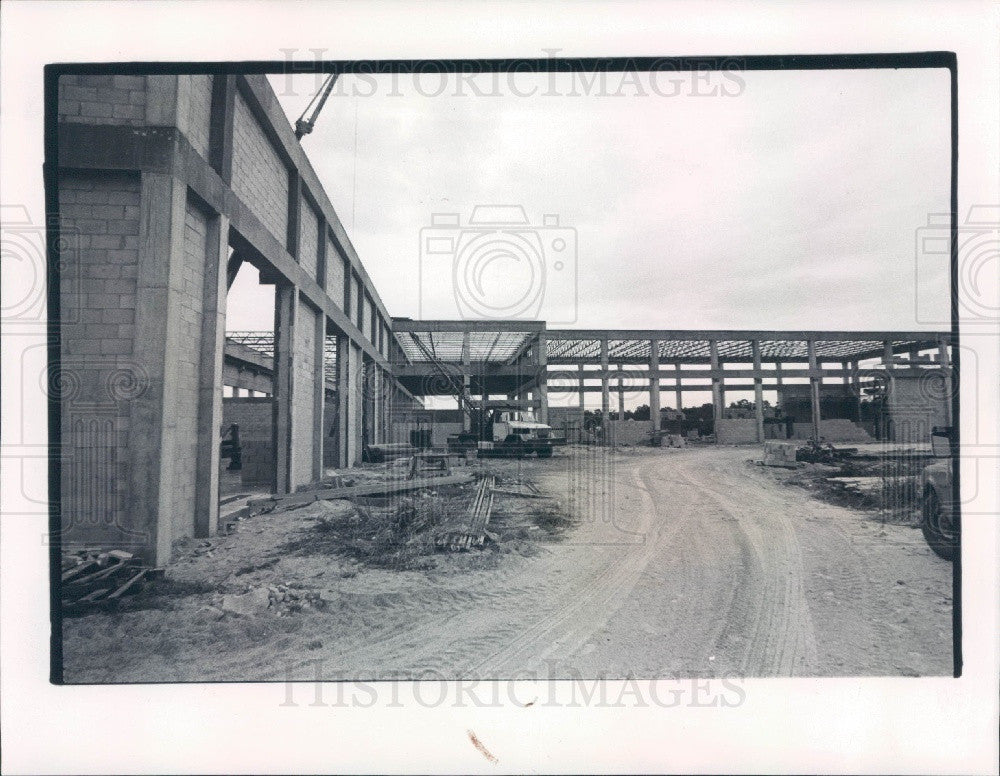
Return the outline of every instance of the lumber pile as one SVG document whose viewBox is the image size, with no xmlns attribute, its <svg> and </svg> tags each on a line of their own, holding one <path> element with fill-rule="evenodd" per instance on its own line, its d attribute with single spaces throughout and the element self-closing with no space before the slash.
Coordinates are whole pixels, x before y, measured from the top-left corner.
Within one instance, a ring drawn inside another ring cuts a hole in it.
<svg viewBox="0 0 1000 776">
<path fill-rule="evenodd" d="M 63 554 L 61 566 L 61 599 L 64 612 L 77 612 L 93 607 L 112 607 L 123 597 L 133 594 L 140 590 L 146 581 L 162 575 L 163 570 L 146 567 L 131 553 L 121 550 L 102 551 L 98 548 L 86 548 Z"/>
<path fill-rule="evenodd" d="M 496 478 L 491 474 L 481 479 L 471 506 L 468 526 L 463 530 L 440 532 L 435 539 L 435 545 L 439 550 L 459 551 L 482 547 L 486 541 L 487 533 L 486 529 L 493 507 Z"/>
</svg>

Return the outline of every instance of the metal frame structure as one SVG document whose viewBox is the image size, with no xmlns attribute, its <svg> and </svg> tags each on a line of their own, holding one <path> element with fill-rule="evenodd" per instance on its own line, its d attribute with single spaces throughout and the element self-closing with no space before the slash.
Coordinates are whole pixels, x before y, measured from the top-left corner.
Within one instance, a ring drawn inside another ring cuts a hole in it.
<svg viewBox="0 0 1000 776">
<path fill-rule="evenodd" d="M 543 421 L 547 420 L 549 384 L 552 380 L 575 382 L 581 408 L 588 392 L 601 392 L 601 418 L 608 423 L 612 389 L 618 392 L 619 418 L 623 417 L 625 381 L 639 381 L 648 392 L 652 429 L 658 429 L 661 392 L 674 391 L 676 407 L 681 408 L 684 391 L 711 392 L 714 419 L 723 418 L 726 391 L 753 391 L 759 441 L 764 439 L 763 392 L 803 379 L 809 381 L 814 436 L 819 437 L 820 391 L 824 380 L 840 380 L 860 393 L 862 384 L 890 371 L 946 369 L 949 381 L 951 334 L 943 332 L 875 331 L 671 330 L 548 330 L 542 321 L 420 321 L 393 319 L 393 330 L 400 342 L 402 359 L 392 365 L 396 378 L 415 396 L 446 395 L 452 392 L 449 384 L 436 378 L 443 365 L 468 392 L 522 399 L 530 391 L 529 405 L 535 407 Z M 407 346 L 406 336 L 423 346 Z"/>
</svg>

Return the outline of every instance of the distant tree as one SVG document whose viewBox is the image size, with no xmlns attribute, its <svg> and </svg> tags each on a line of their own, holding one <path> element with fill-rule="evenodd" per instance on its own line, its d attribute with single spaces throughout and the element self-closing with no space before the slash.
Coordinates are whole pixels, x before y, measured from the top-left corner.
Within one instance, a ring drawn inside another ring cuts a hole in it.
<svg viewBox="0 0 1000 776">
<path fill-rule="evenodd" d="M 647 405 L 639 405 L 633 410 L 626 410 L 625 415 L 625 419 L 638 420 L 650 420 L 650 407 Z"/>
<path fill-rule="evenodd" d="M 706 421 L 714 419 L 714 409 L 712 403 L 706 403 L 698 407 L 692 407 L 684 408 L 684 412 L 686 420 L 693 421 Z"/>
<path fill-rule="evenodd" d="M 754 402 L 747 399 L 741 399 L 729 405 L 729 408 L 736 409 L 745 409 L 752 410 L 754 407 Z M 765 399 L 762 403 L 763 408 L 770 408 L 771 406 L 770 402 Z"/>
</svg>

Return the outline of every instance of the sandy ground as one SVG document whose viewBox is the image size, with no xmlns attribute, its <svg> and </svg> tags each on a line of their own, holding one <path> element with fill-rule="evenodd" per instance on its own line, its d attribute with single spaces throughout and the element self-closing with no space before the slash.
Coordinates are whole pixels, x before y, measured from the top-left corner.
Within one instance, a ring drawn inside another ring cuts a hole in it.
<svg viewBox="0 0 1000 776">
<path fill-rule="evenodd" d="M 92 614 L 64 621 L 64 669 L 68 682 L 328 679 L 600 677 L 946 675 L 951 673 L 951 565 L 934 556 L 913 527 L 880 524 L 875 515 L 816 501 L 805 490 L 782 482 L 789 474 L 748 464 L 756 448 L 693 447 L 684 449 L 564 449 L 550 460 L 494 461 L 487 465 L 507 476 L 519 470 L 575 519 L 568 529 L 546 521 L 541 501 L 500 498 L 491 525 L 501 539 L 483 551 L 434 555 L 409 569 L 382 569 L 343 555 L 317 534 L 316 526 L 330 508 L 321 504 L 242 520 L 235 534 L 192 544 L 171 568 L 159 594 L 130 604 L 132 611 Z"/>
</svg>

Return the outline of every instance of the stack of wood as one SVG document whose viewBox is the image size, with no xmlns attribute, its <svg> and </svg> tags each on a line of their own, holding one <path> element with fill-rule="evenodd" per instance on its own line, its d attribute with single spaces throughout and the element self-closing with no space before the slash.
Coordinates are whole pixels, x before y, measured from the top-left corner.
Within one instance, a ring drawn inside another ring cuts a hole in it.
<svg viewBox="0 0 1000 776">
<path fill-rule="evenodd" d="M 131 553 L 121 550 L 104 551 L 98 548 L 87 548 L 64 553 L 62 558 L 61 575 L 61 595 L 63 610 L 67 612 L 81 611 L 93 607 L 112 607 L 124 596 L 133 594 L 139 590 L 147 580 L 162 575 L 163 570 L 146 567 Z"/>
<path fill-rule="evenodd" d="M 482 478 L 477 489 L 470 512 L 468 527 L 464 530 L 443 532 L 437 535 L 435 542 L 437 549 L 452 551 L 460 551 L 483 546 L 487 537 L 486 527 L 490 518 L 494 500 L 495 476 L 489 475 Z"/>
</svg>

